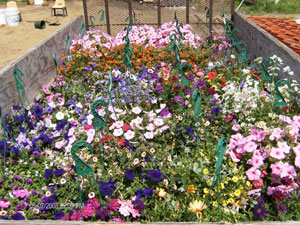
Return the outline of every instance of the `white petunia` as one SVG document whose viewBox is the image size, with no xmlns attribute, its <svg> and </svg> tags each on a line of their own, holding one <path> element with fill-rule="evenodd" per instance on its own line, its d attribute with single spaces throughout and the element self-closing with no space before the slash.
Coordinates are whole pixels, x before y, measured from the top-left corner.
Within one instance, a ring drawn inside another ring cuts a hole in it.
<svg viewBox="0 0 300 225">
<path fill-rule="evenodd" d="M 146 139 L 153 139 L 154 135 L 153 132 L 146 132 L 144 135 Z"/>
<path fill-rule="evenodd" d="M 126 140 L 130 140 L 134 138 L 135 133 L 133 131 L 129 130 L 124 134 Z"/>
<path fill-rule="evenodd" d="M 64 119 L 64 113 L 63 113 L 59 111 L 59 112 L 56 113 L 56 118 L 57 120 L 61 120 Z"/>
<path fill-rule="evenodd" d="M 146 129 L 149 131 L 154 131 L 155 127 L 155 125 L 151 123 L 147 125 Z"/>
<path fill-rule="evenodd" d="M 124 124 L 124 122 L 122 121 L 118 121 L 114 123 L 116 128 L 122 128 Z"/>
<path fill-rule="evenodd" d="M 132 110 L 133 113 L 136 114 L 140 114 L 142 111 L 140 107 L 134 107 Z"/>
<path fill-rule="evenodd" d="M 159 118 L 155 118 L 157 119 L 154 119 L 154 124 L 157 126 L 162 126 L 164 123 L 163 119 Z"/>
<path fill-rule="evenodd" d="M 114 136 L 118 137 L 122 135 L 123 133 L 123 131 L 120 127 L 119 129 L 115 129 L 113 133 Z"/>
</svg>

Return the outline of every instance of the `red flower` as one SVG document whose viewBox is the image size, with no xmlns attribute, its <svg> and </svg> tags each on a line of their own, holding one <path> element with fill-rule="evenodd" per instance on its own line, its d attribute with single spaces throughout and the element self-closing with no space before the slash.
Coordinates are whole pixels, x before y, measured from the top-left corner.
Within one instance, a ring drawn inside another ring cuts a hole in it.
<svg viewBox="0 0 300 225">
<path fill-rule="evenodd" d="M 117 144 L 115 145 L 120 146 L 124 146 L 125 142 L 125 140 L 123 139 L 118 139 L 117 142 Z"/>
<path fill-rule="evenodd" d="M 210 80 L 212 80 L 215 76 L 215 72 L 209 72 L 207 75 Z"/>
<path fill-rule="evenodd" d="M 86 125 L 84 128 L 85 131 L 87 131 L 93 127 L 93 125 Z"/>
<path fill-rule="evenodd" d="M 213 89 L 209 88 L 207 89 L 210 94 L 212 95 L 216 94 L 216 91 Z"/>
<path fill-rule="evenodd" d="M 260 177 L 258 180 L 253 180 L 252 183 L 255 187 L 255 188 L 259 188 L 263 186 L 263 181 Z"/>
<path fill-rule="evenodd" d="M 131 130 L 131 126 L 127 124 L 124 124 L 123 126 L 123 130 L 127 132 L 130 128 Z"/>
</svg>

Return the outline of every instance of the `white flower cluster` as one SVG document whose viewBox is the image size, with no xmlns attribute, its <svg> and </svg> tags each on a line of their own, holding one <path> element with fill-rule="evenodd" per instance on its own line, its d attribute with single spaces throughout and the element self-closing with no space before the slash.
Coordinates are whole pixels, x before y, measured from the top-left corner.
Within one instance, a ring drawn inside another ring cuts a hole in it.
<svg viewBox="0 0 300 225">
<path fill-rule="evenodd" d="M 229 81 L 226 87 L 222 88 L 224 92 L 222 101 L 223 105 L 223 109 L 222 110 L 225 115 L 232 113 L 239 114 L 240 119 L 246 118 L 247 121 L 255 121 L 255 117 L 252 114 L 260 108 L 266 102 L 270 102 L 271 100 L 265 91 L 261 92 L 259 86 L 259 82 L 255 80 L 250 76 L 246 76 L 246 82 L 238 86 L 233 82 Z"/>
</svg>

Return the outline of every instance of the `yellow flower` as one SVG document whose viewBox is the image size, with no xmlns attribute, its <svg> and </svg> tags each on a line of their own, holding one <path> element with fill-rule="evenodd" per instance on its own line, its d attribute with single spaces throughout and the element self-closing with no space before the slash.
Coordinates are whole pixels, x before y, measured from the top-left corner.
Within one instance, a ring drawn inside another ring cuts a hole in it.
<svg viewBox="0 0 300 225">
<path fill-rule="evenodd" d="M 234 193 L 234 195 L 238 197 L 239 196 L 241 195 L 241 191 L 240 190 L 236 190 Z"/>
<path fill-rule="evenodd" d="M 229 198 L 228 200 L 228 204 L 229 203 L 233 204 L 234 202 L 235 201 L 231 198 Z"/>
<path fill-rule="evenodd" d="M 169 194 L 164 190 L 165 189 L 160 188 L 158 190 L 158 196 L 164 198 Z"/>
<path fill-rule="evenodd" d="M 233 182 L 237 182 L 238 181 L 238 177 L 234 176 L 232 179 Z"/>
<path fill-rule="evenodd" d="M 191 210 L 191 211 L 196 213 L 197 218 L 200 219 L 202 218 L 202 211 L 208 207 L 204 204 L 204 202 L 198 200 L 194 200 L 196 201 L 191 202 L 189 206 L 189 210 Z"/>
<path fill-rule="evenodd" d="M 189 185 L 187 189 L 185 190 L 189 193 L 186 194 L 189 196 L 194 194 L 196 189 L 194 186 L 195 185 Z"/>
<path fill-rule="evenodd" d="M 246 183 L 247 186 L 250 186 L 251 184 L 248 180 Z"/>
<path fill-rule="evenodd" d="M 204 188 L 204 193 L 207 193 L 205 194 L 209 193 L 209 189 L 208 188 Z"/>
<path fill-rule="evenodd" d="M 208 174 L 209 172 L 207 168 L 203 170 L 204 175 L 205 174 Z"/>
</svg>

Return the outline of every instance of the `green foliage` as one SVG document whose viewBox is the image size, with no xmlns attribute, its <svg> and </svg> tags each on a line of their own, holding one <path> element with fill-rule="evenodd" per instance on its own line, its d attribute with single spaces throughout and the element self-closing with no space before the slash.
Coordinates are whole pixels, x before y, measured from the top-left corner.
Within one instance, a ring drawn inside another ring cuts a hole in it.
<svg viewBox="0 0 300 225">
<path fill-rule="evenodd" d="M 296 0 L 280 0 L 276 5 L 275 0 L 257 0 L 257 3 L 254 5 L 248 5 L 244 3 L 240 9 L 242 11 L 248 14 L 251 14 L 260 15 L 263 13 L 276 13 L 291 14 L 295 14 L 300 13 L 300 1 Z M 236 8 L 241 2 L 241 0 L 237 0 L 239 1 L 236 1 Z"/>
</svg>

